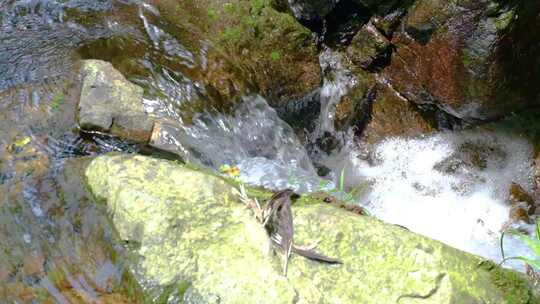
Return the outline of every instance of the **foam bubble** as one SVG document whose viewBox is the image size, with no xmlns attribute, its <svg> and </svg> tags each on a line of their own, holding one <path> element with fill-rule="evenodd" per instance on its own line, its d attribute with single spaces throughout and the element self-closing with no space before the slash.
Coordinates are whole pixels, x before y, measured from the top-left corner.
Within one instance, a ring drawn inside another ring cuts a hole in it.
<svg viewBox="0 0 540 304">
<path fill-rule="evenodd" d="M 375 147 L 370 160 L 351 158 L 357 175 L 363 180 L 369 180 L 373 187 L 360 203 L 371 210 L 372 214 L 386 222 L 402 225 L 413 231 L 443 242 L 459 249 L 497 261 L 501 259 L 499 242 L 502 227 L 508 223 L 510 207 L 506 201 L 511 182 L 517 183 L 527 190 L 532 190 L 532 148 L 528 142 L 522 139 L 492 132 L 469 132 L 445 133 L 423 138 L 410 139 L 402 138 L 391 138 L 382 142 Z M 505 253 L 509 256 L 521 255 L 530 256 L 530 253 L 524 245 L 514 239 L 509 238 L 505 244 Z M 517 267 L 520 263 L 511 265 Z"/>
</svg>

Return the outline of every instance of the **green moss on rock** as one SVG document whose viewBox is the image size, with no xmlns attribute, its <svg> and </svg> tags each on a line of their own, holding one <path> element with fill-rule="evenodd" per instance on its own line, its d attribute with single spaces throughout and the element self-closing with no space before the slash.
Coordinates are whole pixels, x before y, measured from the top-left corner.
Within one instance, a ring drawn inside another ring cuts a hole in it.
<svg viewBox="0 0 540 304">
<path fill-rule="evenodd" d="M 361 217 L 313 199 L 293 206 L 297 244 L 304 245 L 319 241 L 318 252 L 341 258 L 343 265 L 326 265 L 295 256 L 290 259 L 288 277 L 281 276 L 281 255 L 272 255 L 266 233 L 247 208 L 234 195 L 232 186 L 221 178 L 187 168 L 176 163 L 141 156 L 110 155 L 98 157 L 87 167 L 86 174 L 88 185 L 99 199 L 106 202 L 120 239 L 141 244 L 132 250 L 136 257 L 128 264 L 141 284 L 157 299 L 164 288 L 176 285 L 177 293 L 185 303 L 421 303 L 536 303 L 526 281 L 520 275 L 494 266 L 485 267 L 481 259 L 395 226 L 388 225 L 369 217 Z"/>
<path fill-rule="evenodd" d="M 250 73 L 243 75 L 249 77 L 263 95 L 270 98 L 275 104 L 299 98 L 306 95 L 320 85 L 321 78 L 316 47 L 310 31 L 297 22 L 291 15 L 276 11 L 272 6 L 272 1 L 262 0 L 256 0 L 246 1 L 236 0 L 224 2 L 212 0 L 196 1 L 170 1 L 159 1 L 158 6 L 166 18 L 180 24 L 190 23 L 199 30 L 201 37 L 213 42 L 213 46 L 225 53 L 230 60 Z"/>
</svg>

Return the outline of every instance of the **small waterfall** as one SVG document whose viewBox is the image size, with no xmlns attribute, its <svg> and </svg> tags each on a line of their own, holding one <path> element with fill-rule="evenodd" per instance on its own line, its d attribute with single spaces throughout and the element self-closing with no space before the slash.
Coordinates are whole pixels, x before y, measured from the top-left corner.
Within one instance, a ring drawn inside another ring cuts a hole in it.
<svg viewBox="0 0 540 304">
<path fill-rule="evenodd" d="M 323 85 L 321 89 L 320 96 L 321 110 L 318 127 L 314 134 L 320 135 L 326 132 L 333 134 L 336 132 L 334 125 L 336 107 L 342 97 L 346 95 L 350 89 L 356 85 L 357 81 L 354 75 L 343 66 L 343 58 L 341 53 L 332 50 L 328 48 L 319 55 L 319 60 L 324 76 Z"/>
<path fill-rule="evenodd" d="M 260 96 L 248 96 L 237 106 L 232 115 L 205 112 L 194 116 L 192 125 L 179 125 L 161 132 L 167 132 L 172 144 L 176 146 L 179 153 L 184 155 L 185 159 L 216 169 L 223 165 L 236 166 L 240 169 L 240 178 L 246 183 L 265 186 L 270 189 L 281 189 L 290 187 L 300 192 L 314 191 L 321 181 L 317 175 L 306 150 L 300 142 L 291 127 L 279 118 L 275 110 L 268 105 L 265 99 Z"/>
<path fill-rule="evenodd" d="M 305 147 L 299 140 L 291 127 L 280 118 L 260 95 L 247 96 L 227 114 L 212 110 L 194 115 L 191 123 L 183 123 L 176 107 L 163 109 L 162 102 L 147 101 L 147 105 L 155 113 L 164 113 L 178 122 L 174 127 L 163 130 L 170 142 L 185 159 L 216 169 L 223 165 L 236 166 L 239 170 L 239 179 L 246 183 L 276 190 L 288 188 L 301 192 L 335 189 L 337 182 L 345 186 L 339 190 L 356 191 L 356 196 L 348 196 L 347 202 L 359 204 L 384 221 L 406 227 L 413 231 L 441 241 L 455 247 L 500 262 L 499 239 L 503 228 L 509 224 L 510 205 L 507 200 L 510 183 L 518 183 L 528 191 L 532 190 L 532 147 L 525 140 L 493 131 L 472 131 L 448 132 L 417 138 L 390 138 L 371 147 L 360 146 L 354 139 L 353 130 L 336 130 L 334 124 L 336 107 L 340 101 L 357 83 L 357 78 L 345 68 L 344 59 L 339 52 L 327 49 L 320 56 L 320 64 L 325 76 L 320 91 L 321 113 Z M 174 102 L 182 103 L 202 88 L 187 80 L 182 83 L 166 78 L 157 81 L 163 90 L 163 83 L 170 83 L 163 92 Z M 504 245 L 506 254 L 528 256 L 529 252 L 517 239 L 508 236 Z M 319 169 L 326 169 L 325 177 L 329 182 L 318 176 L 314 164 Z M 532 225 L 518 224 L 521 230 L 532 230 Z M 520 269 L 521 263 L 510 263 L 511 268 Z"/>
</svg>

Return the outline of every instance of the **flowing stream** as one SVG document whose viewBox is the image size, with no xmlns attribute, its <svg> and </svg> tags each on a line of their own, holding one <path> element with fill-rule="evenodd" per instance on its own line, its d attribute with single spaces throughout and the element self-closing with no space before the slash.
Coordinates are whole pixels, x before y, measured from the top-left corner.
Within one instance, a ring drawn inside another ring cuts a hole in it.
<svg viewBox="0 0 540 304">
<path fill-rule="evenodd" d="M 512 183 L 517 183 L 527 191 L 533 190 L 533 148 L 529 142 L 507 132 L 482 129 L 441 133 L 417 138 L 389 138 L 373 146 L 362 146 L 355 139 L 353 130 L 336 131 L 334 124 L 336 103 L 359 81 L 342 66 L 340 54 L 330 49 L 322 51 L 319 62 L 326 75 L 319 92 L 320 114 L 306 142 L 298 138 L 295 132 L 261 96 L 253 93 L 224 111 L 209 101 L 202 110 L 193 100 L 202 96 L 211 99 L 203 84 L 189 77 L 198 69 L 205 70 L 211 45 L 205 41 L 197 41 L 198 49 L 188 49 L 170 30 L 174 27 L 162 20 L 156 8 L 141 1 L 0 1 L 0 200 L 0 235 L 9 250 L 0 252 L 0 281 L 44 290 L 59 303 L 69 303 L 51 280 L 60 272 L 67 276 L 68 283 L 90 297 L 97 292 L 107 292 L 121 283 L 124 266 L 109 252 L 123 250 L 111 240 L 112 230 L 101 209 L 78 196 L 81 191 L 62 173 L 63 163 L 74 157 L 99 155 L 110 151 L 139 152 L 138 146 L 107 136 L 87 136 L 79 134 L 75 120 L 77 86 L 72 83 L 79 58 L 97 58 L 112 61 L 123 69 L 129 79 L 145 88 L 145 104 L 147 113 L 180 122 L 165 136 L 171 146 L 182 154 L 186 160 L 218 170 L 223 165 L 238 166 L 242 182 L 277 190 L 289 187 L 301 193 L 340 189 L 335 193 L 349 203 L 364 206 L 373 216 L 497 262 L 501 260 L 499 241 L 502 230 L 506 225 L 532 232 L 532 225 L 511 221 L 508 193 Z M 506 255 L 530 256 L 530 252 L 515 238 L 507 237 L 504 244 Z M 337 143 L 332 151 L 325 151 L 316 145 L 319 139 L 331 136 Z M 321 166 L 330 171 L 323 178 L 316 173 Z M 522 271 L 522 264 L 515 262 L 506 265 Z M 58 189 L 67 185 L 73 191 L 67 195 Z M 22 298 L 8 292 L 11 301 L 19 302 Z M 37 294 L 41 292 L 33 289 L 25 292 Z M 186 108 L 193 111 L 186 119 Z"/>
<path fill-rule="evenodd" d="M 188 154 L 191 160 L 217 169 L 222 165 L 237 166 L 240 170 L 240 178 L 243 182 L 276 190 L 290 187 L 301 193 L 335 189 L 343 174 L 344 192 L 358 188 L 364 189 L 350 203 L 359 204 L 384 221 L 402 226 L 460 249 L 496 261 L 501 261 L 500 235 L 504 227 L 511 226 L 530 232 L 534 229 L 533 225 L 513 223 L 509 217 L 511 206 L 507 201 L 510 185 L 515 182 L 530 192 L 533 188 L 532 145 L 525 140 L 502 132 L 483 130 L 445 132 L 419 138 L 389 138 L 372 147 L 358 147 L 351 132 L 336 132 L 333 122 L 335 105 L 356 80 L 340 65 L 340 54 L 327 49 L 321 56 L 321 67 L 326 70 L 331 69 L 331 79 L 325 79 L 320 96 L 321 112 L 317 126 L 311 135 L 312 140 L 329 133 L 340 140 L 339 147 L 327 154 L 319 150 L 307 152 L 292 130 L 260 96 L 247 97 L 232 115 L 206 113 L 196 118 L 194 125 L 186 126 L 176 137 L 178 146 L 185 150 L 198 151 Z M 532 256 L 526 246 L 516 239 L 508 236 L 503 244 L 506 256 Z M 331 170 L 328 183 L 316 174 L 310 156 Z M 522 264 L 518 262 L 507 262 L 507 266 L 522 270 Z"/>
</svg>

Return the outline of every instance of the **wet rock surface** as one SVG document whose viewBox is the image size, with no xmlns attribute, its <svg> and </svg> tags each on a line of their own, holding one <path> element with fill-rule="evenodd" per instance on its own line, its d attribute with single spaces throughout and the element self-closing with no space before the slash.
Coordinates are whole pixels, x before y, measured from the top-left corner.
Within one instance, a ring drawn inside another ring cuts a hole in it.
<svg viewBox="0 0 540 304">
<path fill-rule="evenodd" d="M 363 127 L 362 140 L 370 144 L 373 144 L 389 136 L 398 136 L 413 137 L 434 132 L 435 130 L 428 120 L 424 118 L 415 106 L 401 96 L 389 87 L 382 85 L 378 85 L 378 89 L 374 100 L 372 106 L 371 114 L 366 125 Z"/>
<path fill-rule="evenodd" d="M 509 190 L 509 195 L 508 200 L 512 207 L 510 211 L 510 222 L 516 222 L 521 221 L 526 223 L 533 224 L 532 216 L 537 212 L 537 204 L 534 199 L 523 187 L 516 183 L 513 183 Z"/>
<path fill-rule="evenodd" d="M 347 50 L 348 57 L 357 65 L 364 69 L 371 69 L 384 67 L 384 61 L 390 62 L 391 48 L 390 41 L 383 35 L 379 31 L 373 24 L 369 23 L 362 27 L 362 28 L 353 38 Z"/>
<path fill-rule="evenodd" d="M 338 2 L 341 2 L 338 0 L 320 0 L 316 1 L 294 0 L 288 0 L 288 3 L 294 15 L 298 19 L 305 19 L 307 20 L 320 19 L 324 18 L 327 14 L 331 12 Z"/>
<path fill-rule="evenodd" d="M 317 189 L 319 181 L 303 143 L 309 143 L 322 112 L 324 125 L 315 141 L 328 153 L 344 145 L 338 135 L 354 129 L 370 145 L 392 136 L 415 136 L 459 125 L 462 119 L 474 123 L 530 107 L 538 101 L 538 32 L 529 30 L 538 26 L 538 3 L 534 1 L 333 1 L 171 1 L 40 1 L 14 1 L 0 5 L 0 239 L 0 302 L 135 303 L 157 299 L 143 296 L 139 283 L 155 294 L 191 302 L 208 302 L 235 299 L 318 302 L 388 301 L 377 297 L 361 298 L 386 285 L 393 302 L 419 298 L 442 304 L 450 293 L 452 302 L 462 303 L 476 299 L 525 303 L 534 301 L 520 278 L 491 266 L 474 268 L 477 259 L 412 234 L 402 234 L 401 229 L 315 204 L 317 199 L 305 198 L 293 208 L 298 216 L 300 242 L 311 243 L 321 236 L 323 253 L 343 256 L 350 262 L 339 269 L 293 257 L 293 279 L 279 276 L 281 259 L 258 249 L 267 240 L 243 208 L 239 208 L 228 186 L 213 176 L 165 162 L 131 156 L 96 161 L 93 175 L 100 184 L 100 197 L 119 206 L 115 224 L 120 226 L 122 241 L 116 242 L 104 205 L 95 204 L 85 189 L 84 172 L 87 164 L 67 159 L 114 151 L 137 152 L 147 143 L 170 154 L 160 156 L 186 159 L 215 169 L 224 164 L 236 165 L 253 175 L 248 180 L 270 187 L 287 187 L 292 180 L 283 177 L 292 172 L 310 178 L 303 189 Z M 437 172 L 466 180 L 455 184 L 460 190 L 486 179 L 489 169 L 513 156 L 488 147 L 466 146 L 437 165 Z M 511 220 L 532 223 L 537 214 L 531 189 L 514 187 L 500 195 L 512 205 Z M 335 73 L 341 66 L 318 62 L 326 43 L 344 58 L 346 73 Z M 129 202 L 156 203 L 157 213 L 131 213 Z M 427 185 L 414 183 L 415 189 L 430 196 L 433 191 Z M 298 134 L 307 134 L 299 141 L 279 118 L 286 120 Z M 523 123 L 536 134 L 536 117 Z M 162 179 L 171 192 L 152 189 Z M 249 287 L 249 294 L 236 293 L 235 285 Z M 250 93 L 260 92 L 277 111 L 277 115 L 263 99 Z M 159 229 L 163 218 L 174 235 Z M 167 242 L 163 245 L 147 231 L 154 231 Z M 194 187 L 173 189 L 178 180 Z M 252 227 L 253 235 L 243 234 L 243 227 Z M 422 249 L 426 241 L 435 251 Z M 363 209 L 343 206 L 360 214 Z M 246 260 L 250 266 L 247 272 L 241 267 Z M 171 271 L 170 260 L 180 271 Z M 126 249 L 133 254 L 121 259 Z"/>
<path fill-rule="evenodd" d="M 457 303 L 474 302 L 501 303 L 507 301 L 533 304 L 536 300 L 520 276 L 477 258 L 392 225 L 386 225 L 372 218 L 357 215 L 328 205 L 313 198 L 303 197 L 293 207 L 297 243 L 304 244 L 319 240 L 318 251 L 340 258 L 344 264 L 340 266 L 331 266 L 310 261 L 297 256 L 290 258 L 288 277 L 281 276 L 281 260 L 278 256 L 270 254 L 267 235 L 251 213 L 232 192 L 232 187 L 222 179 L 169 162 L 140 156 L 111 155 L 98 158 L 87 167 L 85 174 L 90 188 L 97 198 L 107 204 L 120 240 L 138 245 L 133 248 L 134 257 L 129 263 L 139 282 L 155 297 L 172 297 L 188 303 L 212 302 L 218 300 L 224 303 L 292 303 L 298 301 L 309 303 L 360 302 L 365 303 L 388 303 L 421 297 L 425 303 Z M 372 293 L 382 285 L 386 287 L 384 293 Z M 269 196 L 258 192 L 250 192 L 254 195 Z"/>
<path fill-rule="evenodd" d="M 87 60 L 82 62 L 82 86 L 79 104 L 78 122 L 82 130 L 87 131 L 97 131 L 108 132 L 112 134 L 128 140 L 145 143 L 149 141 L 152 132 L 153 124 L 153 119 L 145 112 L 143 104 L 143 89 L 140 87 L 129 82 L 109 63 L 97 60 Z"/>
<path fill-rule="evenodd" d="M 217 51 L 227 55 L 227 60 L 218 61 L 212 57 L 208 57 L 208 69 L 234 64 L 243 74 L 237 73 L 231 77 L 233 82 L 248 80 L 254 86 L 252 92 L 257 92 L 269 99 L 270 103 L 283 104 L 291 100 L 299 99 L 310 93 L 320 85 L 320 70 L 317 59 L 317 52 L 314 40 L 309 30 L 296 21 L 291 15 L 277 11 L 265 1 L 230 1 L 224 5 L 218 1 L 181 2 L 173 1 L 160 1 L 155 4 L 161 11 L 164 17 L 181 27 L 195 26 L 201 35 L 200 39 L 211 41 Z M 215 52 L 210 49 L 209 54 Z"/>
<path fill-rule="evenodd" d="M 331 19 L 333 14 L 338 14 L 340 7 L 346 7 L 350 1 L 342 1 L 334 5 L 328 0 L 322 18 L 323 29 L 309 28 L 325 38 L 325 44 L 337 44 L 346 49 L 348 55 L 357 67 L 380 73 L 380 77 L 393 86 L 402 96 L 422 109 L 437 128 L 453 129 L 464 124 L 475 124 L 484 121 L 497 119 L 523 109 L 534 107 L 538 104 L 540 92 L 531 85 L 530 79 L 538 79 L 540 46 L 537 32 L 526 36 L 527 28 L 538 26 L 540 5 L 530 2 L 468 1 L 456 2 L 419 0 L 400 3 L 393 1 L 356 1 L 367 15 L 367 19 L 353 21 L 356 26 L 350 27 L 344 25 L 349 18 Z M 296 6 L 302 6 L 301 2 L 296 2 Z M 347 36 L 351 39 L 338 38 Z"/>
<path fill-rule="evenodd" d="M 75 169 L 62 175 L 62 167 L 67 158 L 98 153 L 100 149 L 94 144 L 85 141 L 72 131 L 76 127 L 75 117 L 80 91 L 79 74 L 76 69 L 61 78 L 55 78 L 35 84 L 20 86 L 0 92 L 1 107 L 0 112 L 0 220 L 0 302 L 43 303 L 71 302 L 76 303 L 98 301 L 105 303 L 130 303 L 134 298 L 127 297 L 120 281 L 122 271 L 118 272 L 112 261 L 113 252 L 104 235 L 108 230 L 104 215 L 97 212 L 95 204 L 89 204 L 79 174 L 74 174 Z"/>
<path fill-rule="evenodd" d="M 410 7 L 401 27 L 392 40 L 397 49 L 394 55 L 390 67 L 382 73 L 391 80 L 396 89 L 408 99 L 418 104 L 429 103 L 435 104 L 445 111 L 459 118 L 467 120 L 483 120 L 496 118 L 537 103 L 539 92 L 530 87 L 525 79 L 538 79 L 538 56 L 530 56 L 538 52 L 538 42 L 532 42 L 530 38 L 523 38 L 522 31 L 526 31 L 525 22 L 529 27 L 540 22 L 536 16 L 540 10 L 537 4 L 528 3 L 502 4 L 492 1 L 465 1 L 458 3 L 442 1 L 416 1 L 416 2 Z"/>
</svg>

